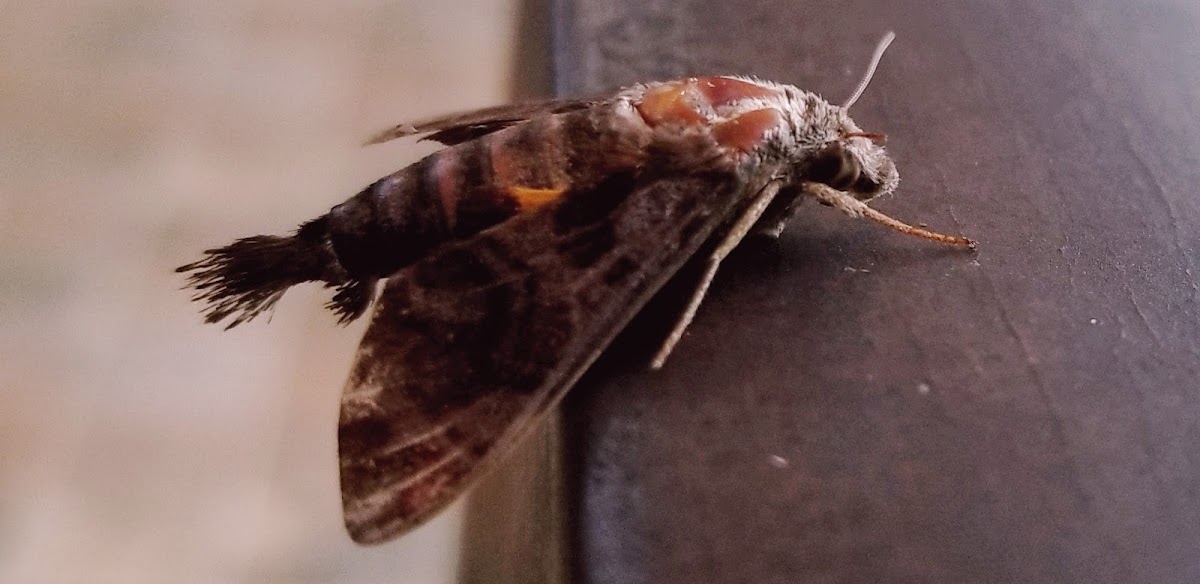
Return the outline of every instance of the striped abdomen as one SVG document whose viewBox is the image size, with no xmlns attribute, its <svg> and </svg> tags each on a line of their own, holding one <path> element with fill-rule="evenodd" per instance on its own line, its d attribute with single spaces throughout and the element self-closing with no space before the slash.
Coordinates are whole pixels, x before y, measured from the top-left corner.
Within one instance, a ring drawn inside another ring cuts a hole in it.
<svg viewBox="0 0 1200 584">
<path fill-rule="evenodd" d="M 514 215 L 557 200 L 570 190 L 581 190 L 614 173 L 633 169 L 640 161 L 648 135 L 646 126 L 628 122 L 610 108 L 601 108 L 540 117 L 436 152 L 419 162 L 381 179 L 330 211 L 326 228 L 337 259 L 353 277 L 383 277 L 414 261 L 447 240 L 469 237 Z"/>
<path fill-rule="evenodd" d="M 378 181 L 320 217 L 301 226 L 294 236 L 253 236 L 207 252 L 204 258 L 177 270 L 190 273 L 189 282 L 197 291 L 193 299 L 207 303 L 206 321 L 215 322 L 230 318 L 233 327 L 269 309 L 289 286 L 308 281 L 320 281 L 337 292 L 329 306 L 345 321 L 358 317 L 370 303 L 374 282 L 417 260 L 446 241 L 469 237 L 510 217 L 558 200 L 573 190 L 582 190 L 616 174 L 627 173 L 642 164 L 651 130 L 629 105 L 612 104 L 566 113 L 542 116 L 447 148 Z"/>
</svg>

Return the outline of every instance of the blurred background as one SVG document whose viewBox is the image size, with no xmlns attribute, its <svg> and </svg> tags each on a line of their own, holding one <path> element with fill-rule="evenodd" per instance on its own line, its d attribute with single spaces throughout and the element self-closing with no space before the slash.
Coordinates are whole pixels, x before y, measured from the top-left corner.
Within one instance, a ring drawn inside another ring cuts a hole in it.
<svg viewBox="0 0 1200 584">
<path fill-rule="evenodd" d="M 325 3 L 291 0 L 5 1 L 0 49 L 0 582 L 454 582 L 463 512 L 460 504 L 411 536 L 381 547 L 357 548 L 342 531 L 334 435 L 339 396 L 363 323 L 341 329 L 323 309 L 324 293 L 306 286 L 286 294 L 269 325 L 265 320 L 228 332 L 203 324 L 172 268 L 197 258 L 200 251 L 243 235 L 289 231 L 372 182 L 434 150 L 429 144 L 395 143 L 364 149 L 358 145 L 370 133 L 400 121 L 544 93 L 546 84 L 537 52 L 549 40 L 544 21 L 520 0 L 352 0 Z"/>
</svg>

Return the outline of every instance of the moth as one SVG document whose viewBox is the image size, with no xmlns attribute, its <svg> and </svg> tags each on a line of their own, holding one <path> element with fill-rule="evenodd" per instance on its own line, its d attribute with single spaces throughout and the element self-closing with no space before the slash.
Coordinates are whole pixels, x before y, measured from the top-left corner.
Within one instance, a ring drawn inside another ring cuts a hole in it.
<svg viewBox="0 0 1200 584">
<path fill-rule="evenodd" d="M 239 325 L 269 310 L 290 286 L 314 281 L 334 290 L 328 308 L 346 323 L 376 304 L 343 395 L 338 435 L 345 524 L 353 540 L 365 544 L 383 542 L 416 527 L 456 498 L 555 405 L 647 300 L 700 249 L 711 249 L 695 292 L 650 365 L 661 368 L 694 316 L 722 260 L 751 232 L 778 236 L 800 203 L 809 198 L 854 216 L 872 219 L 900 231 L 951 245 L 972 246 L 972 241 L 906 225 L 868 207 L 866 201 L 896 190 L 899 174 L 876 134 L 863 131 L 847 114 L 866 86 L 893 35 L 889 34 L 876 50 L 866 74 L 851 98 L 839 106 L 793 86 L 743 77 L 709 76 L 634 85 L 603 99 L 569 99 L 496 107 L 396 126 L 372 138 L 369 144 L 420 134 L 447 147 L 380 180 L 287 236 L 259 235 L 206 251 L 200 260 L 180 267 L 209 321 Z"/>
</svg>

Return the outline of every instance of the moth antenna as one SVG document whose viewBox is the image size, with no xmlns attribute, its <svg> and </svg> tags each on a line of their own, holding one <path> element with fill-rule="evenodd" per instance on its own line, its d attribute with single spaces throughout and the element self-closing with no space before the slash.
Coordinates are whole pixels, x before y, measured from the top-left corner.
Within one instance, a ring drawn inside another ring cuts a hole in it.
<svg viewBox="0 0 1200 584">
<path fill-rule="evenodd" d="M 852 94 L 850 98 L 843 103 L 842 108 L 847 109 L 854 104 L 865 90 L 872 78 L 884 53 L 896 36 L 894 32 L 889 30 L 877 46 L 871 59 L 870 63 L 864 76 Z"/>
</svg>

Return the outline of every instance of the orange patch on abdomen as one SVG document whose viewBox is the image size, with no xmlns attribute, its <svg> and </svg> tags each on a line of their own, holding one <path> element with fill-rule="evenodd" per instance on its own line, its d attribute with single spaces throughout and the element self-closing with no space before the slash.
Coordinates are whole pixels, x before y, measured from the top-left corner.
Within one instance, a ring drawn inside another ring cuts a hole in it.
<svg viewBox="0 0 1200 584">
<path fill-rule="evenodd" d="M 562 196 L 566 189 L 562 188 L 532 188 L 520 186 L 510 186 L 507 191 L 516 203 L 519 212 L 525 212 L 530 211 L 557 200 Z"/>
<path fill-rule="evenodd" d="M 517 212 L 526 212 L 557 200 L 566 190 L 562 185 L 561 169 L 552 168 L 558 159 L 547 155 L 545 149 L 550 142 L 557 139 L 555 123 L 541 122 L 543 128 L 529 125 L 514 127 L 486 138 L 490 141 L 488 151 L 492 173 L 492 192 L 498 196 L 497 203 Z"/>
</svg>

